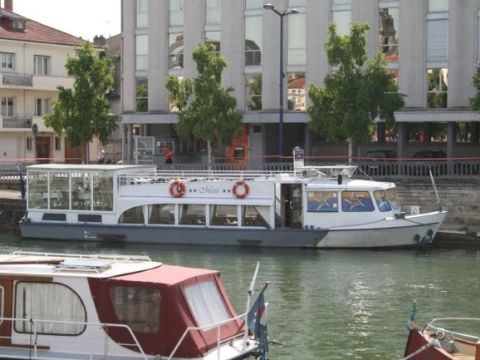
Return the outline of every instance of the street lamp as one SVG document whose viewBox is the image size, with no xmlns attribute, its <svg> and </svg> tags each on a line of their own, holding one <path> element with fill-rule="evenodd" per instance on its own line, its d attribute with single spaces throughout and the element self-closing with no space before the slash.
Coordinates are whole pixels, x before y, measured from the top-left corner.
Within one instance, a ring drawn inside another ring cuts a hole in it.
<svg viewBox="0 0 480 360">
<path fill-rule="evenodd" d="M 284 80 L 285 76 L 284 69 L 284 57 L 283 53 L 284 41 L 284 18 L 289 15 L 294 14 L 298 14 L 298 10 L 294 9 L 289 9 L 282 11 L 278 11 L 273 4 L 269 3 L 263 5 L 264 10 L 269 10 L 273 12 L 280 17 L 280 85 L 280 89 L 279 100 L 280 104 L 279 113 L 279 133 L 278 154 L 280 158 L 283 154 L 284 133 L 283 129 L 284 111 Z"/>
</svg>

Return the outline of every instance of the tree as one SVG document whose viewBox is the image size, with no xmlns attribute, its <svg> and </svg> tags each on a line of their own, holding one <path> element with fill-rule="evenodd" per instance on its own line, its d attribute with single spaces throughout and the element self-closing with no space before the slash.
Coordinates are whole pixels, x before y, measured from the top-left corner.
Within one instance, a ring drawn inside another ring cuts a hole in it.
<svg viewBox="0 0 480 360">
<path fill-rule="evenodd" d="M 404 103 L 397 86 L 392 75 L 387 72 L 385 61 L 380 53 L 372 60 L 368 61 L 365 48 L 366 44 L 365 32 L 369 29 L 367 24 L 351 24 L 350 34 L 345 36 L 336 35 L 336 26 L 332 23 L 329 28 L 329 38 L 325 46 L 329 65 L 334 69 L 326 76 L 323 87 L 311 85 L 308 91 L 312 104 L 307 111 L 310 118 L 310 126 L 312 130 L 328 140 L 341 141 L 349 140 L 349 161 L 352 153 L 353 142 L 370 140 L 372 133 L 374 122 L 377 116 L 385 119 L 387 128 L 391 128 L 394 123 L 394 111 L 402 107 Z"/>
<path fill-rule="evenodd" d="M 212 148 L 219 144 L 230 145 L 234 137 L 242 134 L 242 114 L 236 110 L 236 100 L 231 94 L 232 88 L 225 88 L 221 85 L 222 73 L 226 66 L 225 60 L 217 53 L 213 45 L 206 43 L 198 45 L 193 54 L 193 58 L 196 63 L 198 75 L 195 79 L 180 79 L 172 76 L 168 77 L 166 86 L 171 100 L 178 109 L 178 123 L 176 128 L 178 135 L 184 139 L 196 138 L 206 142 L 208 151 L 208 168 L 212 167 Z"/>
<path fill-rule="evenodd" d="M 77 50 L 76 57 L 69 57 L 66 64 L 67 74 L 75 79 L 72 89 L 66 89 L 62 87 L 58 87 L 59 94 L 53 105 L 53 112 L 45 117 L 46 125 L 53 128 L 58 135 L 65 133 L 70 143 L 74 146 L 86 145 L 96 137 L 105 145 L 111 134 L 118 126 L 118 118 L 111 114 L 108 101 L 108 93 L 113 90 L 114 81 L 112 61 L 102 52 L 98 52 L 89 42 Z M 82 155 L 82 162 L 88 162 L 88 146 L 85 154 Z"/>
<path fill-rule="evenodd" d="M 476 95 L 475 95 L 471 98 L 470 99 L 470 104 L 472 109 L 476 111 L 480 111 L 480 66 L 478 67 L 477 68 L 476 72 L 474 75 L 472 80 L 473 80 L 472 84 L 477 91 Z"/>
</svg>

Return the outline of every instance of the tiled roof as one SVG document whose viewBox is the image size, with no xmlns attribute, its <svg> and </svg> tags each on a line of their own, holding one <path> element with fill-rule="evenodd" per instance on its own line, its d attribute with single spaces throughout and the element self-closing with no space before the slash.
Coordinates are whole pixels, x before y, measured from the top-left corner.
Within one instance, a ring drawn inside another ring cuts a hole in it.
<svg viewBox="0 0 480 360">
<path fill-rule="evenodd" d="M 26 41 L 46 43 L 75 46 L 80 46 L 84 44 L 85 40 L 45 25 L 30 19 L 22 17 L 17 14 L 6 10 L 2 8 L 0 12 L 2 20 L 0 23 L 0 39 L 4 39 L 22 41 Z M 25 18 L 25 31 L 16 31 L 7 26 L 6 25 L 6 18 L 14 19 Z"/>
</svg>

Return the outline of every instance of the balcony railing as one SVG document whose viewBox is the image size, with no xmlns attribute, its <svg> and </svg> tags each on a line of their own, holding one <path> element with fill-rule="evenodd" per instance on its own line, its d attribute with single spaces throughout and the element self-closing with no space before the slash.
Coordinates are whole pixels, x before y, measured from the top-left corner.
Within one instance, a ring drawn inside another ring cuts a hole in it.
<svg viewBox="0 0 480 360">
<path fill-rule="evenodd" d="M 5 129 L 30 129 L 32 126 L 33 115 L 19 114 L 15 114 L 17 115 L 7 116 L 3 116 L 3 126 L 1 126 Z"/>
<path fill-rule="evenodd" d="M 33 75 L 24 74 L 12 73 L 3 73 L 2 80 L 2 84 L 4 85 L 19 86 L 25 86 L 32 87 L 33 85 Z"/>
</svg>

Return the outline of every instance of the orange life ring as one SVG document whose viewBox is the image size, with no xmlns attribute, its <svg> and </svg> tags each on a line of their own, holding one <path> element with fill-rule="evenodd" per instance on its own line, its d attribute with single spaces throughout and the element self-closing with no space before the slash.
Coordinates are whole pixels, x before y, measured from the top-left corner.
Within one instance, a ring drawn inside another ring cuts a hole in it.
<svg viewBox="0 0 480 360">
<path fill-rule="evenodd" d="M 244 181 L 237 181 L 234 185 L 232 189 L 232 191 L 235 197 L 236 197 L 239 199 L 243 199 L 247 197 L 249 195 L 250 189 L 249 185 Z M 240 190 L 238 189 L 244 189 L 242 190 L 238 191 Z"/>
<path fill-rule="evenodd" d="M 177 180 L 176 180 L 172 182 L 169 189 L 169 192 L 172 197 L 179 198 L 185 195 L 186 191 L 186 187 L 184 182 Z"/>
</svg>

